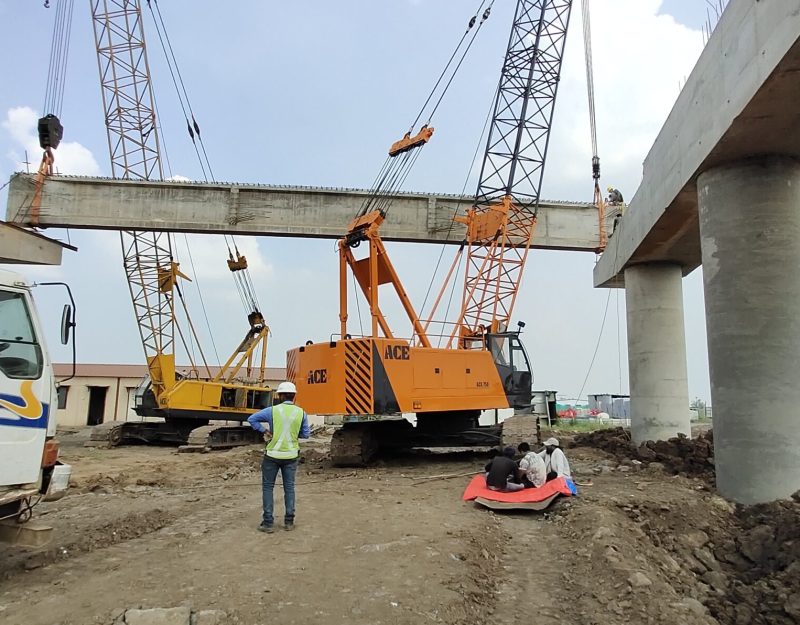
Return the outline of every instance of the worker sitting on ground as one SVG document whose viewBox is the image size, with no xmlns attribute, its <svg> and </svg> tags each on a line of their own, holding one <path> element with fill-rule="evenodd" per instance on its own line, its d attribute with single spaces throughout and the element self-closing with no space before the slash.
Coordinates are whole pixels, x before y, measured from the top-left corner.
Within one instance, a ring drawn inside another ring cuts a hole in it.
<svg viewBox="0 0 800 625">
<path fill-rule="evenodd" d="M 524 488 L 524 484 L 518 484 L 513 482 L 517 474 L 517 466 L 514 460 L 515 452 L 512 447 L 506 447 L 501 454 L 496 456 L 485 466 L 487 487 L 491 490 L 509 492 L 521 490 Z"/>
<path fill-rule="evenodd" d="M 608 194 L 607 203 L 610 205 L 618 205 L 623 204 L 624 200 L 621 192 L 617 189 L 611 186 L 607 187 Z"/>
<path fill-rule="evenodd" d="M 571 478 L 571 473 L 568 461 L 564 453 L 559 446 L 559 441 L 552 437 L 544 441 L 545 449 L 538 454 L 544 462 L 546 471 L 546 480 L 550 481 L 559 477 Z"/>
<path fill-rule="evenodd" d="M 522 442 L 518 447 L 518 451 L 524 455 L 519 462 L 518 477 L 525 488 L 541 487 L 546 481 L 547 473 L 544 461 L 538 453 L 532 452 L 530 446 L 527 442 Z"/>
</svg>

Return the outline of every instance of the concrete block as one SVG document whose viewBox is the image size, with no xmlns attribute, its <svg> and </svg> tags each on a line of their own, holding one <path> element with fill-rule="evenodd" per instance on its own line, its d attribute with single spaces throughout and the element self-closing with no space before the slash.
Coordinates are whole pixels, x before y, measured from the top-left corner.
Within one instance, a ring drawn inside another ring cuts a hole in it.
<svg viewBox="0 0 800 625">
<path fill-rule="evenodd" d="M 21 264 L 29 264 L 60 265 L 62 258 L 62 251 L 65 246 L 58 242 L 35 232 L 25 230 L 16 226 L 0 222 L 0 263 Z"/>
<path fill-rule="evenodd" d="M 187 607 L 177 607 L 173 608 L 129 609 L 125 614 L 125 619 L 126 625 L 191 625 L 191 610 Z"/>
<path fill-rule="evenodd" d="M 201 610 L 192 615 L 191 620 L 191 625 L 227 625 L 230 621 L 226 612 L 221 610 Z"/>
<path fill-rule="evenodd" d="M 23 524 L 19 524 L 12 520 L 0 522 L 0 540 L 12 544 L 23 547 L 36 548 L 47 545 L 51 541 L 53 528 L 51 526 L 42 524 L 34 521 Z"/>
</svg>

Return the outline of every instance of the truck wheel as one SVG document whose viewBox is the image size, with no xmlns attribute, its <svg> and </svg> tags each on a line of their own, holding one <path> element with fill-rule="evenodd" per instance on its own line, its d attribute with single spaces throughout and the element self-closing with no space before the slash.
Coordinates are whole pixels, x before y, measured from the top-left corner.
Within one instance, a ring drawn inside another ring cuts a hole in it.
<svg viewBox="0 0 800 625">
<path fill-rule="evenodd" d="M 118 426 L 111 429 L 108 435 L 108 442 L 110 447 L 115 447 L 122 443 L 123 437 L 123 430 L 122 426 Z"/>
</svg>

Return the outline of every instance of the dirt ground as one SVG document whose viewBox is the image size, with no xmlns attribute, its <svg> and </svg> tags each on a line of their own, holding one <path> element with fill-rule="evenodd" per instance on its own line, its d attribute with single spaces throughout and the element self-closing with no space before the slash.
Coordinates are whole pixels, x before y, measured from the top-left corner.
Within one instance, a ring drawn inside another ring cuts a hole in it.
<svg viewBox="0 0 800 625">
<path fill-rule="evenodd" d="M 348 470 L 329 467 L 324 436 L 305 445 L 298 477 L 297 529 L 268 535 L 255 531 L 260 519 L 259 448 L 250 448 L 210 454 L 179 454 L 170 448 L 89 449 L 81 446 L 85 433 L 64 437 L 64 459 L 74 466 L 74 488 L 66 498 L 37 507 L 37 518 L 57 528 L 53 543 L 41 551 L 0 546 L 0 623 L 7 625 L 112 625 L 122 609 L 187 606 L 194 610 L 223 610 L 228 623 L 416 624 L 420 623 L 471 624 L 533 620 L 540 624 L 608 625 L 622 623 L 746 624 L 800 622 L 800 503 L 790 501 L 738 510 L 713 492 L 713 440 L 704 436 L 701 451 L 675 443 L 702 471 L 680 470 L 684 465 L 661 462 L 652 455 L 591 438 L 567 450 L 576 480 L 583 483 L 576 498 L 562 499 L 546 513 L 493 513 L 460 499 L 469 477 L 420 482 L 426 476 L 476 471 L 487 461 L 484 454 L 411 455 L 387 459 L 368 469 Z"/>
</svg>

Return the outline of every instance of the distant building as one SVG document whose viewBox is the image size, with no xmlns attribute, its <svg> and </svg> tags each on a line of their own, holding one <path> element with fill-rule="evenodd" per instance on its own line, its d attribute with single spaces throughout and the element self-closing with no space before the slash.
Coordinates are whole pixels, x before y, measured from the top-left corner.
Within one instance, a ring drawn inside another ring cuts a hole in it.
<svg viewBox="0 0 800 625">
<path fill-rule="evenodd" d="M 75 377 L 60 384 L 58 392 L 58 404 L 57 417 L 59 426 L 73 427 L 97 424 L 114 420 L 124 421 L 141 419 L 133 410 L 135 394 L 137 388 L 147 373 L 146 365 L 96 364 L 77 364 Z M 267 383 L 274 388 L 285 379 L 285 368 L 270 368 L 266 370 Z M 54 367 L 57 379 L 62 379 L 72 374 L 72 363 L 56 363 Z M 187 372 L 190 366 L 178 366 L 177 371 Z M 211 367 L 212 376 L 218 372 L 219 367 Z"/>
<path fill-rule="evenodd" d="M 593 394 L 588 396 L 590 412 L 595 414 L 600 413 L 605 413 L 614 419 L 630 419 L 630 396 L 618 394 Z"/>
</svg>

